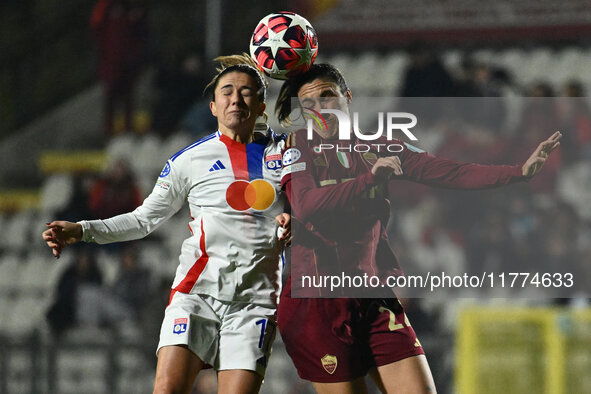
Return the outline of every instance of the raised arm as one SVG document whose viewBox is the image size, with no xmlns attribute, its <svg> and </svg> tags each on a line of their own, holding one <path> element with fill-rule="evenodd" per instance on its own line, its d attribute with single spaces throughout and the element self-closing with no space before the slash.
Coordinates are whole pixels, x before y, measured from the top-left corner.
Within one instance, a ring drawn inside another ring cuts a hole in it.
<svg viewBox="0 0 591 394">
<path fill-rule="evenodd" d="M 462 189 L 481 189 L 494 187 L 528 179 L 538 173 L 551 152 L 559 146 L 559 141 L 562 136 L 560 132 L 556 132 L 549 138 L 541 143 L 523 165 L 485 165 L 473 163 L 465 163 L 436 157 L 424 152 L 418 153 L 406 148 L 400 155 L 404 175 L 400 178 L 439 187 Z"/>
<path fill-rule="evenodd" d="M 403 172 L 399 157 L 389 157 L 379 158 L 369 172 L 361 174 L 350 180 L 339 184 L 318 187 L 313 168 L 313 157 L 309 156 L 311 152 L 302 150 L 302 158 L 296 163 L 286 166 L 282 178 L 282 183 L 294 212 L 296 212 L 298 219 L 303 221 L 318 212 L 328 212 L 341 209 L 349 209 L 354 201 L 365 195 L 368 189 L 387 180 L 393 174 L 401 176 Z"/>
<path fill-rule="evenodd" d="M 47 224 L 47 228 L 42 235 L 43 239 L 52 250 L 55 257 L 59 257 L 62 251 L 66 246 L 80 241 L 95 242 L 101 244 L 126 241 L 142 238 L 149 234 L 180 209 L 187 195 L 187 188 L 182 178 L 177 172 L 170 160 L 160 176 L 152 192 L 137 209 L 131 212 L 102 220 L 83 220 L 77 223 L 62 221 L 54 221 Z"/>
<path fill-rule="evenodd" d="M 536 149 L 528 159 L 522 166 L 522 172 L 523 176 L 532 177 L 539 173 L 545 162 L 549 156 L 551 152 L 555 150 L 560 144 L 559 140 L 563 137 L 559 130 L 550 137 L 546 140 L 540 143 Z"/>
</svg>

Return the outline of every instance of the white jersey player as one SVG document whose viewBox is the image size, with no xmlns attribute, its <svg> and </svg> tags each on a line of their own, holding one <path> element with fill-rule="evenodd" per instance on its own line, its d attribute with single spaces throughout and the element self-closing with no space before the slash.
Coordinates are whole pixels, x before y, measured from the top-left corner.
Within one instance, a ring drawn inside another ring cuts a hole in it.
<svg viewBox="0 0 591 394">
<path fill-rule="evenodd" d="M 224 67 L 209 85 L 214 89 L 210 105 L 213 115 L 217 117 L 219 130 L 176 153 L 167 161 L 150 196 L 135 211 L 108 219 L 74 223 L 59 221 L 50 222 L 43 236 L 57 258 L 66 245 L 80 241 L 103 243 L 125 241 L 144 237 L 180 209 L 186 199 L 189 203 L 192 221 L 188 224 L 192 235 L 183 242 L 170 303 L 166 310 L 161 330 L 154 392 L 189 392 L 197 373 L 207 364 L 218 370 L 218 392 L 249 393 L 259 391 L 274 337 L 276 301 L 280 291 L 282 241 L 276 235 L 276 220 L 285 228 L 289 222 L 289 215 L 283 214 L 285 198 L 280 191 L 281 155 L 285 140 L 268 128 L 264 133 L 254 133 L 256 118 L 264 114 L 265 82 L 257 69 L 247 64 L 245 57 L 228 57 L 221 60 Z"/>
<path fill-rule="evenodd" d="M 184 241 L 181 250 L 180 261 L 172 288 L 178 292 L 208 295 L 220 300 L 250 302 L 274 306 L 280 289 L 280 256 L 283 245 L 277 240 L 275 218 L 284 211 L 285 197 L 280 190 L 281 156 L 285 138 L 268 129 L 262 134 L 256 133 L 254 141 L 248 144 L 237 142 L 218 131 L 177 152 L 167 161 L 151 194 L 135 211 L 104 220 L 81 221 L 84 241 L 103 244 L 142 238 L 174 214 L 188 201 L 192 220 L 189 224 L 191 235 Z"/>
</svg>

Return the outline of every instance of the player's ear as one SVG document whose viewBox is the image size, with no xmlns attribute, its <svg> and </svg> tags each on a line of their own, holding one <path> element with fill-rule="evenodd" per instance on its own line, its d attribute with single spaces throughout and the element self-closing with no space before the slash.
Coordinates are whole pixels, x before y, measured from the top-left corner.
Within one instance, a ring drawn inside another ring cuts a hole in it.
<svg viewBox="0 0 591 394">
<path fill-rule="evenodd" d="M 210 109 L 212 113 L 213 116 L 216 117 L 217 117 L 217 113 L 216 106 L 214 101 L 210 101 Z"/>
<path fill-rule="evenodd" d="M 350 90 L 351 89 L 347 89 L 347 93 L 346 91 L 345 96 L 347 99 L 347 104 L 351 104 L 352 100 L 352 94 Z"/>
<path fill-rule="evenodd" d="M 263 102 L 261 103 L 260 103 L 259 107 L 258 116 L 262 116 L 263 115 L 266 108 L 266 104 L 267 103 Z"/>
</svg>

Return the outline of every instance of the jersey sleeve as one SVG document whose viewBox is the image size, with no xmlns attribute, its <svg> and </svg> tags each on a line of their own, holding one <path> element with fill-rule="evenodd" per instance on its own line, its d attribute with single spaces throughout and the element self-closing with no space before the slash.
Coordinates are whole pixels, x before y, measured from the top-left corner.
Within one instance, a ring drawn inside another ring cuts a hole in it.
<svg viewBox="0 0 591 394">
<path fill-rule="evenodd" d="M 319 212 L 327 212 L 349 207 L 353 201 L 360 197 L 370 186 L 376 184 L 376 179 L 370 171 L 363 173 L 348 181 L 338 184 L 321 187 L 318 186 L 313 163 L 313 155 L 305 140 L 296 136 L 304 134 L 295 132 L 291 134 L 286 143 L 286 147 L 283 154 L 283 167 L 281 185 L 285 190 L 292 209 L 292 214 L 302 221 L 306 221 L 310 217 Z"/>
<path fill-rule="evenodd" d="M 401 142 L 404 149 L 398 154 L 401 161 L 403 176 L 395 179 L 404 179 L 435 186 L 459 189 L 484 189 L 525 180 L 529 179 L 522 175 L 521 165 L 486 165 L 471 163 L 466 163 L 437 157 L 412 147 L 405 143 Z"/>
<path fill-rule="evenodd" d="M 83 229 L 83 241 L 102 244 L 140 239 L 152 232 L 181 208 L 188 192 L 188 183 L 184 181 L 177 166 L 170 159 L 162 171 L 151 193 L 138 208 L 131 212 L 119 215 L 108 219 L 84 221 L 79 222 Z"/>
</svg>

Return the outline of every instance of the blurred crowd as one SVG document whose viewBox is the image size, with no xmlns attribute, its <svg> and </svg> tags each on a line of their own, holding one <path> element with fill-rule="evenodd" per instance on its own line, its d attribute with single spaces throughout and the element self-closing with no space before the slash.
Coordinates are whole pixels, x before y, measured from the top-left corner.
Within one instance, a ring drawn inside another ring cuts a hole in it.
<svg viewBox="0 0 591 394">
<path fill-rule="evenodd" d="M 589 284 L 591 247 L 591 114 L 585 84 L 574 79 L 557 86 L 543 79 L 526 86 L 520 85 L 509 68 L 465 54 L 455 66 L 443 61 L 436 50 L 418 46 L 407 53 L 401 74 L 391 76 L 400 80 L 397 91 L 390 92 L 404 110 L 419 114 L 418 146 L 440 157 L 486 164 L 522 164 L 538 143 L 559 129 L 563 135 L 560 149 L 551 156 L 541 173 L 531 181 L 493 190 L 465 192 L 433 189 L 407 182 L 391 183 L 391 217 L 389 228 L 391 243 L 407 275 L 439 271 L 455 274 L 487 272 L 572 272 L 576 279 Z M 172 57 L 147 56 L 150 43 L 145 41 L 147 9 L 142 1 L 102 0 L 97 3 L 90 22 L 101 54 L 98 73 L 105 86 L 105 143 L 109 164 L 104 173 L 82 172 L 71 174 L 58 188 L 66 200 L 43 213 L 50 219 L 77 220 L 106 218 L 134 210 L 150 192 L 161 166 L 173 152 L 216 129 L 216 121 L 209 112 L 209 98 L 201 95 L 210 74 L 202 51 L 197 45 L 181 50 Z M 144 241 L 123 245 L 82 245 L 71 249 L 69 262 L 56 277 L 43 314 L 52 337 L 59 341 L 77 328 L 100 327 L 145 339 L 150 359 L 157 342 L 160 320 L 168 299 L 178 245 L 186 235 L 187 214 L 173 223 L 148 247 Z M 434 298 L 405 300 L 409 316 L 420 339 L 454 334 L 456 304 Z M 548 294 L 546 299 L 524 301 L 537 304 L 590 305 L 588 292 L 569 299 Z M 449 381 L 450 365 L 446 366 L 443 355 L 429 349 L 437 381 Z M 136 88 L 142 75 L 148 75 L 148 98 L 138 107 Z M 204 375 L 200 392 L 215 391 L 214 375 Z M 273 93 L 278 84 L 272 82 L 270 104 L 274 101 Z M 486 296 L 496 297 L 505 295 L 492 292 Z M 355 75 L 345 75 L 350 84 Z M 123 34 L 127 41 L 116 40 Z M 126 51 L 125 44 L 135 49 Z"/>
<path fill-rule="evenodd" d="M 458 246 L 465 262 L 491 264 L 503 271 L 521 261 L 528 270 L 540 270 L 552 266 L 560 260 L 570 267 L 579 266 L 589 254 L 589 216 L 583 188 L 569 186 L 589 184 L 591 159 L 591 112 L 582 83 L 572 80 L 556 88 L 543 80 L 522 88 L 511 81 L 511 71 L 465 59 L 458 70 L 447 70 L 433 53 L 423 53 L 419 56 L 411 54 L 411 61 L 404 75 L 401 96 L 419 97 L 465 97 L 456 101 L 462 120 L 446 115 L 445 120 L 424 133 L 438 135 L 437 142 L 429 148 L 435 155 L 464 161 L 488 164 L 522 164 L 536 146 L 555 131 L 560 130 L 564 135 L 560 148 L 546 163 L 543 171 L 526 185 L 517 185 L 495 191 L 468 193 L 428 190 L 422 188 L 404 193 L 404 198 L 396 202 L 417 207 L 421 217 L 414 222 L 425 224 L 420 233 L 420 242 L 431 247 L 436 247 L 438 235 L 446 233 L 449 242 Z M 508 94 L 513 95 L 520 94 L 520 109 L 512 126 L 508 121 L 511 102 L 504 96 Z M 407 238 L 417 230 L 408 231 L 398 228 L 399 236 Z M 478 107 L 469 107 L 473 101 L 478 102 Z M 416 80 L 429 81 L 423 85 Z M 446 110 L 455 110 L 451 105 Z M 468 97 L 480 98 L 472 101 Z"/>
<path fill-rule="evenodd" d="M 584 86 L 580 81 L 570 80 L 560 86 L 554 86 L 544 79 L 523 87 L 516 83 L 510 70 L 466 56 L 455 68 L 446 67 L 434 51 L 419 48 L 411 51 L 399 93 L 403 102 L 411 105 L 421 102 L 408 97 L 445 97 L 424 108 L 417 104 L 416 111 L 430 112 L 424 116 L 431 121 L 425 130 L 418 131 L 420 145 L 421 136 L 430 142 L 429 151 L 441 157 L 485 164 L 522 164 L 541 141 L 559 129 L 563 135 L 560 149 L 551 156 L 540 174 L 526 184 L 515 184 L 501 189 L 470 192 L 431 189 L 409 183 L 391 187 L 392 202 L 391 239 L 407 273 L 445 272 L 453 275 L 510 272 L 544 273 L 571 272 L 579 283 L 589 283 L 591 276 L 588 261 L 591 254 L 591 218 L 587 194 L 591 183 L 591 113 Z M 553 292 L 548 290 L 539 293 L 543 297 L 527 300 L 531 304 L 561 304 L 588 306 L 590 294 L 583 292 L 572 298 L 553 297 Z M 484 295 L 491 297 L 509 297 L 509 293 L 489 291 Z M 419 309 L 427 303 L 415 302 L 408 315 L 413 316 L 412 308 Z"/>
</svg>

